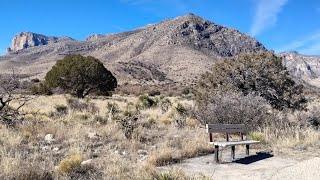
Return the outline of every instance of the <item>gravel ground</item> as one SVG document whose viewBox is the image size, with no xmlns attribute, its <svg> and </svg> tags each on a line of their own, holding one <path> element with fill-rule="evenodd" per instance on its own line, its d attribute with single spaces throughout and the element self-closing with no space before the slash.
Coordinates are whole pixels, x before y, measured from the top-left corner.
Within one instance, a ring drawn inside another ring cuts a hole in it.
<svg viewBox="0 0 320 180">
<path fill-rule="evenodd" d="M 223 158 L 223 162 L 220 164 L 216 164 L 214 161 L 214 155 L 203 156 L 186 160 L 179 164 L 163 167 L 159 168 L 165 171 L 172 168 L 176 168 L 181 169 L 187 174 L 192 176 L 197 175 L 205 175 L 210 177 L 213 179 L 234 180 L 232 179 L 241 180 L 265 180 L 269 179 L 276 180 L 280 179 L 283 180 L 320 180 L 320 158 L 316 157 L 308 160 L 302 161 L 292 159 L 283 157 L 275 156 L 270 157 L 260 158 L 262 156 L 257 155 L 251 156 L 254 158 L 244 158 L 247 160 L 243 161 L 231 162 L 230 157 L 230 153 L 224 152 Z M 237 154 L 236 156 L 240 158 L 246 156 L 243 154 Z"/>
<path fill-rule="evenodd" d="M 271 179 L 276 180 L 280 179 L 283 180 L 296 180 L 294 179 L 301 180 L 320 180 L 320 158 L 318 157 L 312 159 L 303 161 L 298 163 L 297 164 L 287 168 L 279 170 Z"/>
</svg>

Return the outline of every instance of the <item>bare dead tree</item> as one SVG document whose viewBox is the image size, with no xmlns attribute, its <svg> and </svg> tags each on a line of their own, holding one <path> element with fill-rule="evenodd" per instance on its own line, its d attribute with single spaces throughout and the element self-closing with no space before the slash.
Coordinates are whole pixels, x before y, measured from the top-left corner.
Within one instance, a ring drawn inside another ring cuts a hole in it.
<svg viewBox="0 0 320 180">
<path fill-rule="evenodd" d="M 20 111 L 20 109 L 30 100 L 30 96 L 26 95 L 19 93 L 19 88 L 21 84 L 17 75 L 15 75 L 14 70 L 11 75 L 1 75 L 0 78 L 0 123 L 2 123 L 9 126 L 14 126 L 18 121 L 22 119 L 23 115 Z M 15 104 L 15 106 L 12 106 L 13 101 Z"/>
</svg>

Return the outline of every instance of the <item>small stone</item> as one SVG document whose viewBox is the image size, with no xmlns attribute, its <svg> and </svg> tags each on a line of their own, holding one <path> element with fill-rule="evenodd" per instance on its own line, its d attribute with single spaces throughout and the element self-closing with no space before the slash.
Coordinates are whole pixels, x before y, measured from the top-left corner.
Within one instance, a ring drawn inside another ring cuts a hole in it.
<svg viewBox="0 0 320 180">
<path fill-rule="evenodd" d="M 145 150 L 139 149 L 141 150 L 138 150 L 137 154 L 138 152 L 138 155 L 145 156 L 149 153 Z"/>
<path fill-rule="evenodd" d="M 45 135 L 44 139 L 46 143 L 50 143 L 49 144 L 55 141 L 54 136 L 53 134 L 48 134 L 46 135 Z"/>
<path fill-rule="evenodd" d="M 49 147 L 47 146 L 45 146 L 41 148 L 43 151 L 48 151 L 49 149 Z"/>
<path fill-rule="evenodd" d="M 61 149 L 59 147 L 55 147 L 51 150 L 54 151 L 59 151 Z"/>
<path fill-rule="evenodd" d="M 146 160 L 147 160 L 148 156 L 140 156 L 140 159 L 137 159 L 141 162 L 142 162 Z"/>
<path fill-rule="evenodd" d="M 93 159 L 92 161 L 92 159 L 89 159 L 81 162 L 81 166 L 86 166 L 92 164 Z"/>
<path fill-rule="evenodd" d="M 89 132 L 87 135 L 88 138 L 91 139 L 99 139 L 99 135 L 95 132 Z"/>
</svg>

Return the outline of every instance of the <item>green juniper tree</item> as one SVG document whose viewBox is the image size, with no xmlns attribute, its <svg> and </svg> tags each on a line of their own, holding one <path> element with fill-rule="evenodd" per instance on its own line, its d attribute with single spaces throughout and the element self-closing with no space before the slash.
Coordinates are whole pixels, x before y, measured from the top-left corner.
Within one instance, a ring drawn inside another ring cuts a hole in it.
<svg viewBox="0 0 320 180">
<path fill-rule="evenodd" d="M 95 92 L 105 95 L 114 90 L 117 86 L 117 81 L 110 71 L 107 70 L 104 66 L 99 60 L 95 58 L 90 56 L 86 57 L 79 55 L 68 55 L 63 59 L 58 61 L 46 75 L 45 78 L 45 82 L 48 87 L 53 88 L 59 87 L 71 94 L 80 98 L 84 98 L 86 96 L 90 93 Z"/>
</svg>

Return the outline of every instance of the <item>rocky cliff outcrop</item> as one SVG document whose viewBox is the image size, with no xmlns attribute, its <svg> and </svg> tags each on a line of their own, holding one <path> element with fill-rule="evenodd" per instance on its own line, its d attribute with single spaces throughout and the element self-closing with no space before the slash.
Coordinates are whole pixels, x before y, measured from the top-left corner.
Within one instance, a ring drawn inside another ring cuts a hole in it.
<svg viewBox="0 0 320 180">
<path fill-rule="evenodd" d="M 280 53 L 279 55 L 283 58 L 284 64 L 287 68 L 291 75 L 298 80 L 305 82 L 306 84 L 320 88 L 320 56 L 309 56 L 300 54 L 296 52 L 286 52 L 284 53 Z"/>
<path fill-rule="evenodd" d="M 18 34 L 12 39 L 12 43 L 10 48 L 8 48 L 9 53 L 10 52 L 13 52 L 28 48 L 38 46 L 45 45 L 58 42 L 58 41 L 67 40 L 71 40 L 71 38 L 65 37 L 61 37 L 47 36 L 30 32 L 22 32 Z"/>
</svg>

